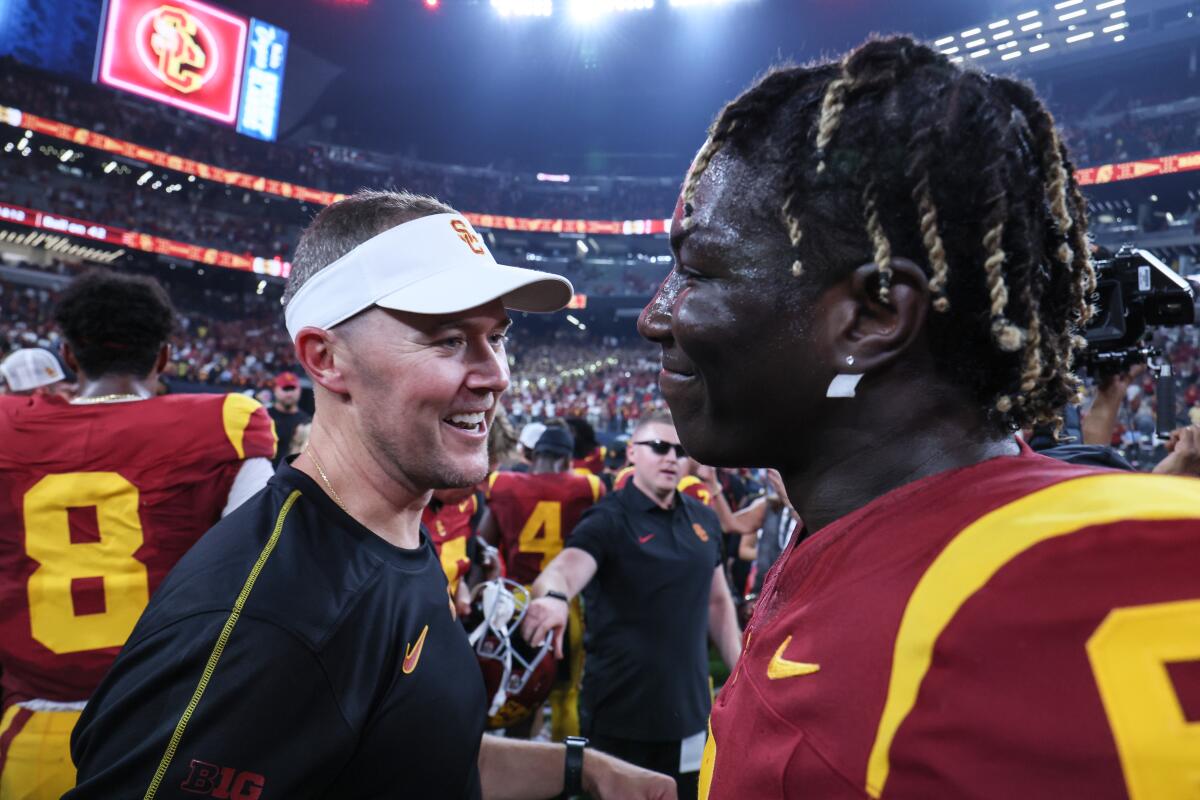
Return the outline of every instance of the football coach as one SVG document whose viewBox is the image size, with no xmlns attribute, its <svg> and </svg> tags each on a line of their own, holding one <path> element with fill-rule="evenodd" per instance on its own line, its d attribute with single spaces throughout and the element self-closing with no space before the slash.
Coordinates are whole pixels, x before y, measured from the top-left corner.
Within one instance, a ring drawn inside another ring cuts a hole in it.
<svg viewBox="0 0 1200 800">
<path fill-rule="evenodd" d="M 166 578 L 73 732 L 72 751 L 80 782 L 69 798 L 384 798 L 543 798 L 583 790 L 599 798 L 674 798 L 673 781 L 601 754 L 562 746 L 484 737 L 486 694 L 478 664 L 448 596 L 442 567 L 419 521 L 433 488 L 472 486 L 487 477 L 487 432 L 509 377 L 506 354 L 507 308 L 545 313 L 562 308 L 571 296 L 571 284 L 559 276 L 499 265 L 465 218 L 431 198 L 391 192 L 361 192 L 323 209 L 300 238 L 285 296 L 287 328 L 314 387 L 316 408 L 307 451 L 281 467 L 267 487 L 207 533 Z"/>
</svg>

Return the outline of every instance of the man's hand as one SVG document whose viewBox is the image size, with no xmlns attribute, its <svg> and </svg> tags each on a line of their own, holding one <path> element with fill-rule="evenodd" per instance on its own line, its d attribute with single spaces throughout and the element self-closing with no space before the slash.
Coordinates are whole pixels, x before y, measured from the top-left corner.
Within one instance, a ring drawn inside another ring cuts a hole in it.
<svg viewBox="0 0 1200 800">
<path fill-rule="evenodd" d="M 1194 425 L 1177 429 L 1172 432 L 1166 446 L 1169 453 L 1152 471 L 1156 474 L 1174 475 L 1200 477 L 1200 427 Z"/>
<path fill-rule="evenodd" d="M 527 643 L 534 647 L 540 647 L 548 635 L 554 635 L 554 649 L 556 658 L 561 659 L 563 655 L 563 637 L 568 618 L 568 604 L 557 598 L 543 597 L 530 602 L 523 624 L 521 632 Z"/>
<path fill-rule="evenodd" d="M 584 754 L 583 773 L 583 786 L 586 793 L 599 800 L 676 800 L 677 794 L 674 778 L 641 768 L 589 748 Z"/>
</svg>

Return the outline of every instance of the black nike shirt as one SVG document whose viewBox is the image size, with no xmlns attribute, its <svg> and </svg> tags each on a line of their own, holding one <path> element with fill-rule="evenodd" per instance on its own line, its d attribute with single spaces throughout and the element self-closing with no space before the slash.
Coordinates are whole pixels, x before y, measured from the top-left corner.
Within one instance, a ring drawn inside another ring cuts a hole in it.
<svg viewBox="0 0 1200 800">
<path fill-rule="evenodd" d="M 68 799 L 235 797 L 256 800 L 311 798 L 472 798 L 480 796 L 477 760 L 487 701 L 479 667 L 461 625 L 452 617 L 443 570 L 424 531 L 418 549 L 395 548 L 348 516 L 307 476 L 284 463 L 265 489 L 210 530 L 172 571 L 153 598 L 114 665 L 87 706 L 72 736 L 72 756 L 78 769 L 78 784 Z"/>
</svg>

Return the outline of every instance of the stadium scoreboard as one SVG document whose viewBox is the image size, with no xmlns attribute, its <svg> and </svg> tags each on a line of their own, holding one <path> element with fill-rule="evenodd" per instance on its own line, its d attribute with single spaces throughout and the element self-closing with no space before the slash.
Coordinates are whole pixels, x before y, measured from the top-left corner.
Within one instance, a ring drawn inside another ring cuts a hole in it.
<svg viewBox="0 0 1200 800">
<path fill-rule="evenodd" d="M 95 74 L 97 82 L 234 126 L 240 133 L 267 141 L 276 140 L 288 41 L 288 32 L 270 23 L 242 16 L 198 0 L 107 0 L 104 8 L 100 48 Z"/>
</svg>

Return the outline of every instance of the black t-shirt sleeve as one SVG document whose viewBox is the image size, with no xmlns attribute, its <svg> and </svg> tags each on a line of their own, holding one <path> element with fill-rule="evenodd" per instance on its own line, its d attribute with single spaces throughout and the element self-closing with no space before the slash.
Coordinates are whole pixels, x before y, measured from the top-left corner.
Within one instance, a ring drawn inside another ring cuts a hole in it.
<svg viewBox="0 0 1200 800">
<path fill-rule="evenodd" d="M 245 617 L 239 618 L 193 709 L 192 704 L 229 613 L 196 615 L 151 635 L 123 651 L 86 708 L 72 735 L 71 752 L 78 771 L 78 786 L 66 795 L 67 799 L 143 797 L 165 759 L 169 759 L 158 788 L 156 798 L 188 798 L 213 794 L 228 779 L 227 796 L 250 796 L 257 787 L 270 797 L 316 797 L 333 782 L 353 751 L 353 736 L 316 654 L 294 636 L 272 624 Z"/>
<path fill-rule="evenodd" d="M 598 568 L 603 568 L 605 561 L 614 553 L 614 547 L 617 542 L 616 537 L 620 535 L 620 520 L 617 512 L 610 508 L 614 501 L 603 502 L 586 510 L 564 545 L 568 548 L 578 548 L 592 556 L 597 563 Z"/>
</svg>

